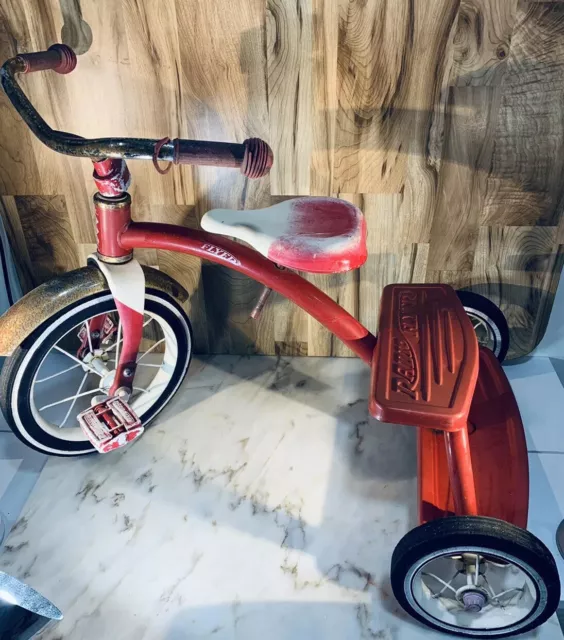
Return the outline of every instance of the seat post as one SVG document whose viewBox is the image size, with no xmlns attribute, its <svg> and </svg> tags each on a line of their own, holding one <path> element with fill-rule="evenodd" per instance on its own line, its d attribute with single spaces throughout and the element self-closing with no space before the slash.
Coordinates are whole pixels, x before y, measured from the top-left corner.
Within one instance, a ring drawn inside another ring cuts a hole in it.
<svg viewBox="0 0 564 640">
<path fill-rule="evenodd" d="M 444 434 L 450 480 L 454 501 L 456 515 L 478 515 L 476 491 L 470 451 L 468 429 L 466 423 L 457 431 L 445 431 Z"/>
</svg>

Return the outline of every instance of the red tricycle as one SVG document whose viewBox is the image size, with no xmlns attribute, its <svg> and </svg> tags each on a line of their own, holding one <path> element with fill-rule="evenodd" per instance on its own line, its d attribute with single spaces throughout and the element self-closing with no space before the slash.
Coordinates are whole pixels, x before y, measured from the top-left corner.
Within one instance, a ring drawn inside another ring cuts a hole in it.
<svg viewBox="0 0 564 640">
<path fill-rule="evenodd" d="M 406 611 L 428 627 L 460 636 L 477 638 L 510 636 L 536 628 L 555 612 L 561 595 L 555 560 L 542 542 L 526 530 L 528 505 L 528 462 L 523 427 L 515 399 L 500 364 L 507 350 L 508 330 L 502 314 L 493 303 L 471 292 L 458 292 L 441 284 L 395 284 L 383 290 L 378 339 L 343 308 L 295 272 L 334 273 L 357 269 L 367 259 L 366 224 L 362 213 L 351 204 L 334 198 L 296 198 L 259 211 L 210 210 L 201 221 L 202 231 L 170 225 L 132 221 L 127 159 L 149 159 L 161 173 L 178 163 L 238 167 L 247 178 L 261 178 L 272 165 L 272 152 L 264 141 L 251 138 L 240 144 L 175 139 L 85 138 L 52 129 L 36 111 L 16 81 L 18 74 L 50 69 L 63 74 L 75 69 L 76 55 L 65 45 L 54 45 L 44 52 L 18 55 L 4 63 L 0 73 L 3 89 L 34 135 L 57 152 L 92 159 L 94 167 L 97 250 L 86 267 L 59 276 L 28 293 L 0 319 L 0 355 L 9 356 L 0 378 L 1 408 L 14 433 L 29 446 L 47 454 L 71 456 L 110 451 L 134 441 L 174 396 L 187 372 L 192 352 L 192 329 L 182 305 L 189 294 L 165 273 L 139 265 L 132 252 L 138 247 L 183 252 L 234 269 L 262 283 L 265 288 L 253 315 L 258 317 L 271 289 L 287 297 L 321 322 L 372 368 L 369 410 L 379 420 L 418 427 L 419 525 L 400 540 L 392 556 L 391 580 L 395 596 Z"/>
</svg>

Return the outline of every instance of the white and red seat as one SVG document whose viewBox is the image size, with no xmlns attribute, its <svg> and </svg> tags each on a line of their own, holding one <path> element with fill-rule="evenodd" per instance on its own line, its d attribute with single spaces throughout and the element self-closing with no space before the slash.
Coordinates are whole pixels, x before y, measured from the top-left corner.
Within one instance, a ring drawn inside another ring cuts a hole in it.
<svg viewBox="0 0 564 640">
<path fill-rule="evenodd" d="M 317 273 L 335 273 L 353 270 L 365 263 L 367 256 L 365 219 L 361 211 L 353 205 L 340 199 L 321 197 L 294 198 L 261 210 L 237 210 L 215 209 L 205 214 L 201 221 L 202 228 L 211 233 L 233 237 L 246 242 L 264 256 L 278 264 L 296 270 Z"/>
</svg>

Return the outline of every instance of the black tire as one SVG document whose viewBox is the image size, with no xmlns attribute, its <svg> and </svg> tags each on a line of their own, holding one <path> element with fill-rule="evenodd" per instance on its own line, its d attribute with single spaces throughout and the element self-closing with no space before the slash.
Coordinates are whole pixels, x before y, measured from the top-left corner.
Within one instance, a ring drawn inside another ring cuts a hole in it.
<svg viewBox="0 0 564 640">
<path fill-rule="evenodd" d="M 490 348 L 494 353 L 499 361 L 503 362 L 507 354 L 510 343 L 510 336 L 508 323 L 501 309 L 489 299 L 479 294 L 469 291 L 457 290 L 457 294 L 469 316 L 481 319 L 488 327 L 492 341 Z"/>
<path fill-rule="evenodd" d="M 498 519 L 476 516 L 458 516 L 439 519 L 420 526 L 407 533 L 396 546 L 391 561 L 391 583 L 395 597 L 406 612 L 426 626 L 458 637 L 481 638 L 501 638 L 523 633 L 536 628 L 554 614 L 560 599 L 560 584 L 558 572 L 554 559 L 544 544 L 530 532 Z M 445 556 L 460 555 L 454 551 L 459 550 L 481 549 L 478 553 L 517 565 L 531 580 L 537 589 L 536 600 L 533 608 L 522 620 L 511 626 L 485 630 L 455 626 L 433 617 L 420 606 L 413 595 L 414 579 L 418 570 L 431 559 Z"/>
<path fill-rule="evenodd" d="M 7 422 L 17 437 L 28 446 L 45 454 L 65 457 L 85 455 L 96 451 L 87 439 L 75 442 L 54 436 L 43 428 L 34 417 L 31 406 L 32 382 L 45 356 L 59 340 L 78 323 L 94 315 L 116 311 L 113 297 L 109 291 L 103 291 L 94 295 L 80 299 L 45 321 L 23 341 L 5 363 L 0 376 L 0 407 Z M 171 328 L 177 341 L 178 354 L 170 380 L 154 404 L 139 416 L 144 426 L 149 424 L 174 396 L 186 374 L 191 360 L 193 339 L 191 325 L 184 311 L 174 299 L 158 290 L 146 289 L 145 310 L 163 318 Z"/>
</svg>

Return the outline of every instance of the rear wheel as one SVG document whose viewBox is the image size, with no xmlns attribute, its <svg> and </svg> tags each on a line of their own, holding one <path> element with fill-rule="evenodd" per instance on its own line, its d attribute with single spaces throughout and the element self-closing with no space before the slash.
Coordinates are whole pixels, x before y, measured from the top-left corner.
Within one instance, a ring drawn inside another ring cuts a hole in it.
<svg viewBox="0 0 564 640">
<path fill-rule="evenodd" d="M 28 337 L 5 363 L 0 380 L 0 403 L 4 416 L 14 432 L 24 443 L 46 454 L 68 456 L 92 453 L 94 449 L 78 425 L 77 415 L 90 406 L 93 397 L 106 395 L 112 382 L 121 343 L 121 327 L 113 298 L 108 290 L 73 303 L 45 322 Z M 130 404 L 146 426 L 170 401 L 186 374 L 192 353 L 192 334 L 188 318 L 176 301 L 159 290 L 146 290 L 143 336 Z M 90 321 L 102 317 L 108 317 L 114 327 L 113 332 L 98 349 L 87 350 L 86 358 L 80 334 Z"/>
<path fill-rule="evenodd" d="M 556 610 L 560 597 L 560 583 L 555 561 L 545 545 L 530 532 L 503 521 L 487 517 L 461 516 L 444 518 L 426 523 L 407 533 L 394 550 L 391 566 L 391 580 L 394 594 L 404 610 L 428 627 L 461 637 L 480 638 L 503 638 L 533 630 L 547 620 Z"/>
<path fill-rule="evenodd" d="M 488 298 L 470 291 L 464 291 L 458 290 L 457 294 L 463 305 L 465 310 L 471 321 L 479 344 L 491 350 L 501 363 L 505 358 L 509 349 L 510 337 L 508 323 L 502 311 Z"/>
</svg>

